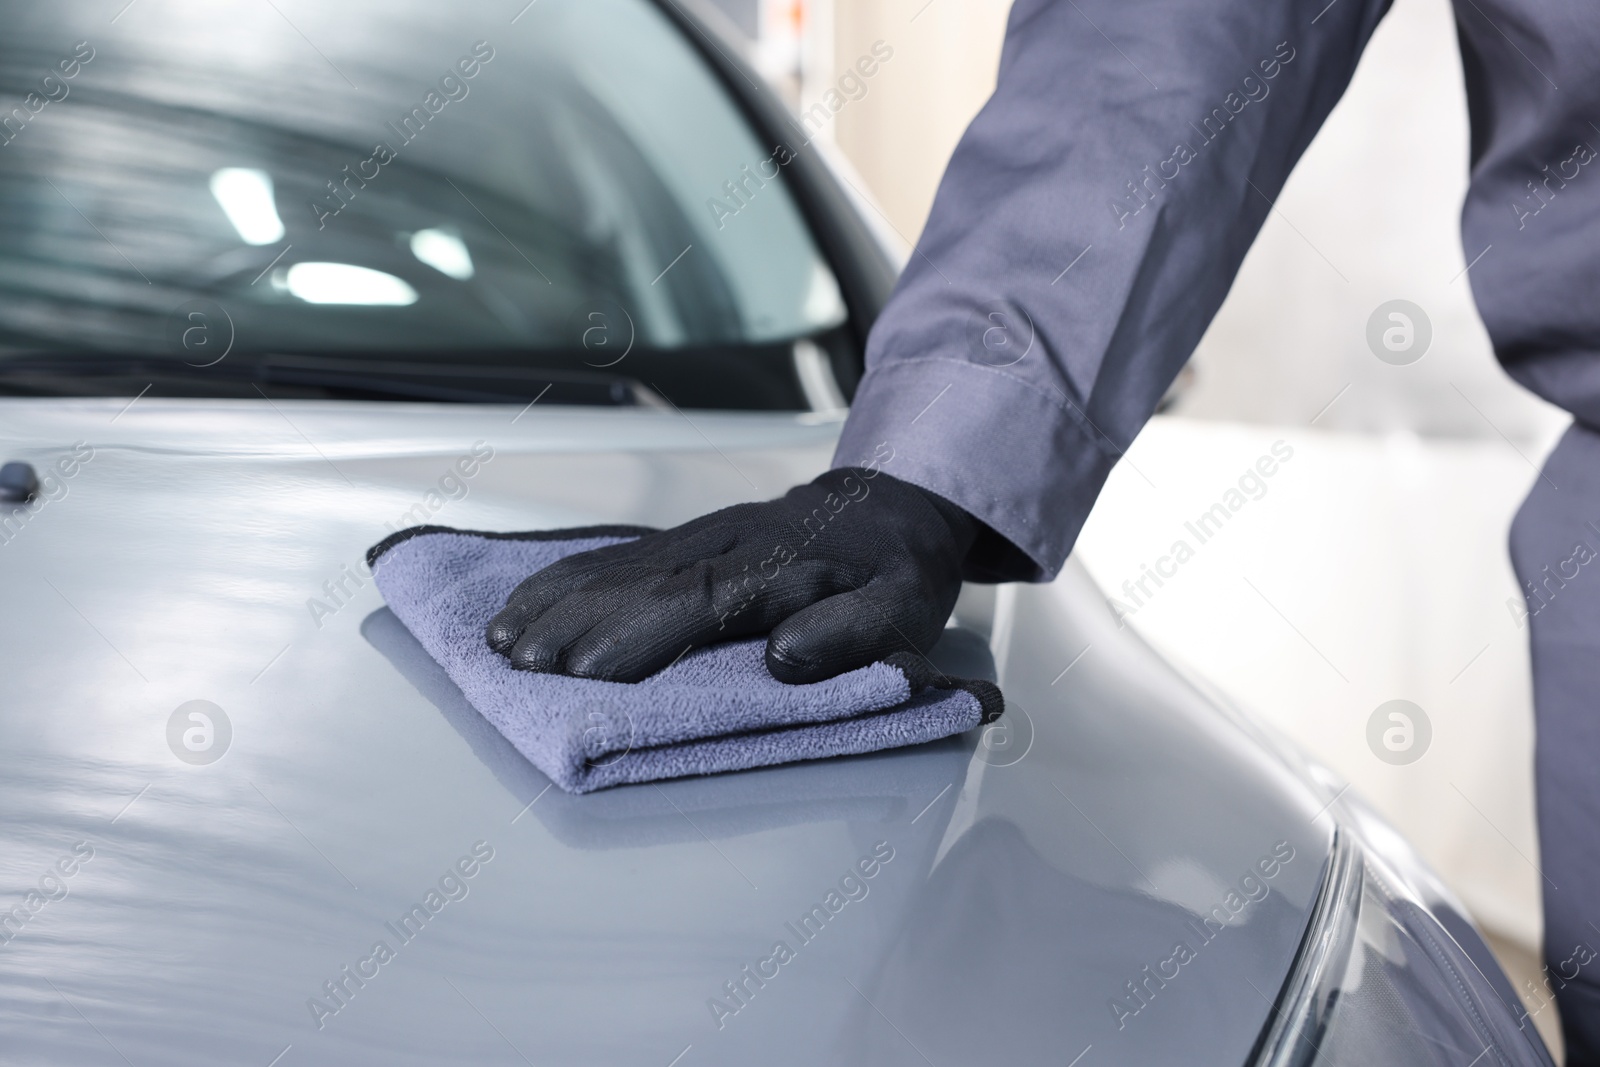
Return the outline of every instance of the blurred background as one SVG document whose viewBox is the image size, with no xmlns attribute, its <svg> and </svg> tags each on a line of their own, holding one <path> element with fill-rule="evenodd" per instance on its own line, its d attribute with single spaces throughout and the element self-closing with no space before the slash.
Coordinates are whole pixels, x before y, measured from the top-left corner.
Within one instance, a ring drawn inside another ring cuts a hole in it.
<svg viewBox="0 0 1600 1067">
<path fill-rule="evenodd" d="M 1348 780 L 1418 845 L 1485 927 L 1546 1038 L 1556 1042 L 1554 1008 L 1534 996 L 1541 922 L 1532 783 L 1532 705 L 1526 634 L 1510 605 L 1520 600 L 1505 549 L 1509 521 L 1568 417 L 1515 386 L 1499 369 L 1473 305 L 1457 221 L 1467 178 L 1469 128 L 1449 0 L 1398 0 L 1374 36 L 1345 97 L 1296 169 L 1191 364 L 1192 375 L 1172 409 L 1151 423 L 1116 469 L 1079 543 L 1078 554 L 1109 595 L 1119 594 L 1277 441 L 1294 449 L 1265 491 L 1126 617 L 1127 625 L 1274 725 Z M 902 243 L 916 241 L 948 156 L 993 87 L 1010 3 L 990 0 L 715 0 L 767 76 L 803 114 L 836 86 L 839 74 L 881 41 L 893 58 L 817 129 Z M 1400 367 L 1376 359 L 1366 340 L 1369 317 L 1392 299 L 1416 304 L 1432 328 L 1423 358 Z M 1409 700 L 1426 720 L 1402 754 L 1369 743 L 1369 719 L 1390 700 Z"/>
</svg>

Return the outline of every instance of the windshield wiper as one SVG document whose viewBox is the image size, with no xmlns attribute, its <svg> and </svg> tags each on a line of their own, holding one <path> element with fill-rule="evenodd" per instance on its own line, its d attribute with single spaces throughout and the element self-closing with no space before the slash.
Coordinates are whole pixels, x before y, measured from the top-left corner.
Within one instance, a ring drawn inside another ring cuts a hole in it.
<svg viewBox="0 0 1600 1067">
<path fill-rule="evenodd" d="M 293 354 L 233 354 L 215 365 L 200 367 L 170 357 L 95 353 L 34 353 L 0 359 L 0 394 L 46 396 L 128 396 L 155 385 L 155 395 L 256 398 L 269 386 L 274 399 L 345 399 L 463 403 L 518 403 L 537 399 L 548 404 L 667 407 L 665 401 L 644 383 L 618 374 L 595 371 L 396 359 L 348 358 Z"/>
</svg>

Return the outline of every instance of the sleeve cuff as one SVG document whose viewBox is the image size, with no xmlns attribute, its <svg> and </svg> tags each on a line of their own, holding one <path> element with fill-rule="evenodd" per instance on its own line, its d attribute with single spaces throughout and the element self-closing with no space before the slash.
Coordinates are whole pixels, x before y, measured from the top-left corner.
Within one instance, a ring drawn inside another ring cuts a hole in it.
<svg viewBox="0 0 1600 1067">
<path fill-rule="evenodd" d="M 859 387 L 834 456 L 833 466 L 872 466 L 952 501 L 989 527 L 997 536 L 981 536 L 968 561 L 968 579 L 980 581 L 1049 581 L 1059 572 L 1119 452 L 1070 398 L 997 369 L 950 358 L 932 357 L 883 363 L 869 370 Z"/>
</svg>

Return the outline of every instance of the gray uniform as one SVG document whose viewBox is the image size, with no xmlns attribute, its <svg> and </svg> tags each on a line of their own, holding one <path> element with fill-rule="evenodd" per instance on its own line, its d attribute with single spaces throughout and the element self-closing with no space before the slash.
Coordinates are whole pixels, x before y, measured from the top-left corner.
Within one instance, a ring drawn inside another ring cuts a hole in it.
<svg viewBox="0 0 1600 1067">
<path fill-rule="evenodd" d="M 867 369 L 836 455 L 836 464 L 873 464 L 959 503 L 995 531 L 974 562 L 973 575 L 1034 581 L 1052 577 L 1064 561 L 1111 467 L 1137 433 L 1210 322 L 1289 172 L 1340 96 L 1386 4 L 1377 0 L 1164 0 L 1017 0 L 1011 14 L 996 92 L 962 139 L 942 183 L 924 234 L 868 345 Z M 1600 103 L 1600 4 L 1593 0 L 1456 0 L 1472 130 L 1471 183 L 1462 218 L 1470 285 L 1500 361 L 1517 381 L 1576 416 L 1514 527 L 1513 560 L 1528 593 L 1537 707 L 1539 803 L 1547 949 L 1573 1063 L 1600 1062 L 1600 974 L 1570 975 L 1574 944 L 1600 946 L 1600 728 L 1591 714 L 1600 697 L 1600 562 L 1578 562 L 1600 549 Z"/>
</svg>

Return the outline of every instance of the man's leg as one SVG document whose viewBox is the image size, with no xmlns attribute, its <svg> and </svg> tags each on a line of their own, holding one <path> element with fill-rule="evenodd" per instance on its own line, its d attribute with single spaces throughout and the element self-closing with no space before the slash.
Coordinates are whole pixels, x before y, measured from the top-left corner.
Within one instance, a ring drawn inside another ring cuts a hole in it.
<svg viewBox="0 0 1600 1067">
<path fill-rule="evenodd" d="M 1511 557 L 1529 609 L 1536 723 L 1536 790 L 1542 864 L 1547 978 L 1556 993 L 1567 1049 L 1567 1067 L 1600 1065 L 1600 435 L 1575 424 L 1561 440 L 1512 525 Z"/>
<path fill-rule="evenodd" d="M 1461 218 L 1467 281 L 1502 365 L 1516 381 L 1577 416 L 1579 426 L 1600 427 L 1600 231 L 1600 13 L 1598 0 L 1454 0 L 1471 122 L 1471 182 Z M 1600 560 L 1591 555 L 1600 551 L 1600 431 L 1575 428 L 1561 441 L 1513 525 L 1511 556 L 1529 601 L 1536 718 L 1536 786 L 1543 862 L 1548 980 L 1556 988 L 1571 1066 L 1600 1067 L 1600 838 Z"/>
</svg>

